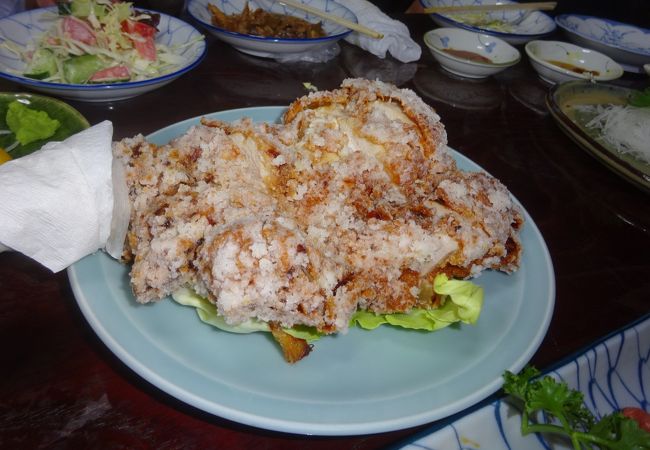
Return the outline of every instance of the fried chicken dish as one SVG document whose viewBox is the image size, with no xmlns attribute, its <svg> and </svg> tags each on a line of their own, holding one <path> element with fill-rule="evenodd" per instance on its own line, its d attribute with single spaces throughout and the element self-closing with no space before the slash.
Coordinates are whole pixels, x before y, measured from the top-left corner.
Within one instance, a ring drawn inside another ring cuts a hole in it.
<svg viewBox="0 0 650 450">
<path fill-rule="evenodd" d="M 511 273 L 519 267 L 522 249 L 518 234 L 523 222 L 522 212 L 502 183 L 487 174 L 460 171 L 448 149 L 445 129 L 438 115 L 413 92 L 378 81 L 346 79 L 338 90 L 314 92 L 291 103 L 279 124 L 253 123 L 249 118 L 230 123 L 206 120 L 162 147 L 149 143 L 141 135 L 114 143 L 114 153 L 126 166 L 132 213 L 124 259 L 132 263 L 131 282 L 135 298 L 142 303 L 158 300 L 186 286 L 212 302 L 229 325 L 253 319 L 284 327 L 307 325 L 325 334 L 345 332 L 356 310 L 384 313 L 407 312 L 414 308 L 436 308 L 438 299 L 427 287 L 440 272 L 457 279 L 472 278 L 487 268 Z"/>
</svg>

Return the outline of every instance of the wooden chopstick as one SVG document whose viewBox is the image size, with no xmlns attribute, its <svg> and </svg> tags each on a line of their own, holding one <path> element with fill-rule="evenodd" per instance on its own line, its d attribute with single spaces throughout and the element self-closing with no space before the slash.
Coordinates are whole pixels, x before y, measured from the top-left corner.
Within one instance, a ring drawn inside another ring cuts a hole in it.
<svg viewBox="0 0 650 450">
<path fill-rule="evenodd" d="M 326 12 L 314 7 L 292 0 L 277 0 L 281 3 L 310 13 L 314 15 L 338 24 L 367 35 L 374 38 L 379 39 L 383 38 L 383 34 L 361 25 L 337 16 Z"/>
<path fill-rule="evenodd" d="M 438 7 L 434 7 L 424 8 L 422 12 L 427 14 L 438 13 L 465 12 L 501 11 L 524 10 L 553 10 L 556 6 L 558 2 L 531 2 L 527 3 L 497 4 L 469 5 L 465 5 Z"/>
</svg>

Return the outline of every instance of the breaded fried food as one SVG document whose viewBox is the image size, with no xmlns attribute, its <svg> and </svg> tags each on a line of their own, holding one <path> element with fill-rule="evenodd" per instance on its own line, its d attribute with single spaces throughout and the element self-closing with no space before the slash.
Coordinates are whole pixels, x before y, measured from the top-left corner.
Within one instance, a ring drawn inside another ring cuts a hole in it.
<svg viewBox="0 0 650 450">
<path fill-rule="evenodd" d="M 524 220 L 521 212 L 502 183 L 487 174 L 460 171 L 447 148 L 447 135 L 438 115 L 411 91 L 377 81 L 347 79 L 337 90 L 312 93 L 291 103 L 280 124 L 254 124 L 248 118 L 232 123 L 205 121 L 163 147 L 147 143 L 141 135 L 115 143 L 114 154 L 125 162 L 133 209 L 125 257 L 132 262 L 131 280 L 135 296 L 141 303 L 159 299 L 186 285 L 214 303 L 227 323 L 233 325 L 252 319 L 273 324 L 274 329 L 305 325 L 326 333 L 346 332 L 352 315 L 359 309 L 383 314 L 438 307 L 430 286 L 439 272 L 455 278 L 470 278 L 489 268 L 510 273 L 518 268 L 522 249 L 518 234 Z"/>
</svg>

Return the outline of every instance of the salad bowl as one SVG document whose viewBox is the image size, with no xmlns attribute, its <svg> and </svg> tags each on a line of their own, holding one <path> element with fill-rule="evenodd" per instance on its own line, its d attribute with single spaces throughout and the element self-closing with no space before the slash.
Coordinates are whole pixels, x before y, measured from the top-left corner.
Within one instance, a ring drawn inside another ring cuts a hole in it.
<svg viewBox="0 0 650 450">
<path fill-rule="evenodd" d="M 588 16 L 569 14 L 556 16 L 555 21 L 572 42 L 598 51 L 607 55 L 619 63 L 627 72 L 643 73 L 643 65 L 650 63 L 650 30 L 611 20 Z"/>
<path fill-rule="evenodd" d="M 550 34 L 556 29 L 556 25 L 552 18 L 546 14 L 539 11 L 522 11 L 513 10 L 509 11 L 498 11 L 475 13 L 468 13 L 462 12 L 442 14 L 436 13 L 430 15 L 431 19 L 438 25 L 442 27 L 455 27 L 475 32 L 482 33 L 498 37 L 513 45 L 521 45 L 531 40 L 540 39 Z M 518 3 L 508 0 L 497 1 L 493 0 L 420 0 L 420 4 L 425 8 L 471 5 L 508 4 Z"/>
<path fill-rule="evenodd" d="M 189 0 L 187 10 L 191 17 L 210 33 L 219 39 L 231 45 L 239 51 L 255 56 L 272 58 L 286 54 L 299 53 L 326 48 L 351 33 L 350 29 L 342 25 L 325 20 L 304 11 L 285 5 L 277 0 Z M 322 22 L 322 26 L 327 36 L 319 38 L 286 38 L 264 37 L 230 31 L 212 24 L 211 14 L 208 8 L 208 4 L 215 6 L 227 15 L 240 14 L 247 3 L 252 11 L 260 8 L 273 13 L 294 16 L 312 23 Z M 331 0 L 299 0 L 300 2 L 355 23 L 358 22 L 356 15 L 350 10 L 341 4 Z"/>
<path fill-rule="evenodd" d="M 111 101 L 126 99 L 157 89 L 171 82 L 196 67 L 205 56 L 206 46 L 202 34 L 189 24 L 172 16 L 160 13 L 160 21 L 157 27 L 158 31 L 155 37 L 156 44 L 164 45 L 171 49 L 178 48 L 178 54 L 183 62 L 153 77 L 135 81 L 115 82 L 102 82 L 90 84 L 76 84 L 39 80 L 25 76 L 26 64 L 21 57 L 13 49 L 28 50 L 30 45 L 34 44 L 40 35 L 48 31 L 55 23 L 58 16 L 56 8 L 42 8 L 22 12 L 0 19 L 0 77 L 36 91 L 67 99 L 92 102 Z"/>
</svg>

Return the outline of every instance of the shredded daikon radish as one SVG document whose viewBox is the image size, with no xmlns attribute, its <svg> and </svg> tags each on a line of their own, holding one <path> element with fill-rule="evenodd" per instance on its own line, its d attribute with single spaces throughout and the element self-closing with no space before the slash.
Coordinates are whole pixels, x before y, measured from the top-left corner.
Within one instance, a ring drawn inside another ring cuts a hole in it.
<svg viewBox="0 0 650 450">
<path fill-rule="evenodd" d="M 616 105 L 586 105 L 575 108 L 582 112 L 596 114 L 585 126 L 591 129 L 597 129 L 601 134 L 601 139 L 612 146 L 619 152 L 623 154 L 630 154 L 645 162 L 650 164 L 650 108 Z"/>
</svg>

